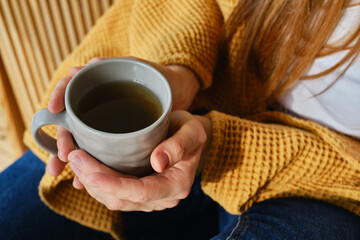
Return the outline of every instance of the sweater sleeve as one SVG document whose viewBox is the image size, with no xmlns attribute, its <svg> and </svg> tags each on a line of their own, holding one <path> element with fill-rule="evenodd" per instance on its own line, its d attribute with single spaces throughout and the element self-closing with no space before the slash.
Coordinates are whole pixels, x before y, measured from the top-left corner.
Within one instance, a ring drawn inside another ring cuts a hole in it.
<svg viewBox="0 0 360 240">
<path fill-rule="evenodd" d="M 352 151 L 343 151 L 345 147 L 342 140 L 348 138 L 337 134 L 320 125 L 311 122 L 298 119 L 279 113 L 266 113 L 262 116 L 258 116 L 251 121 L 213 111 L 208 114 L 213 123 L 213 130 L 212 143 L 202 177 L 202 186 L 204 191 L 231 213 L 239 214 L 245 211 L 255 203 L 271 198 L 296 196 L 316 198 L 336 204 L 360 215 L 360 189 L 359 180 L 360 166 L 359 155 L 360 143 L 352 140 L 353 149 L 357 149 L 353 155 L 345 154 Z"/>
<path fill-rule="evenodd" d="M 151 61 L 158 62 L 164 65 L 177 64 L 183 65 L 191 69 L 198 77 L 204 88 L 208 87 L 211 83 L 212 73 L 214 69 L 217 56 L 218 48 L 222 32 L 223 18 L 222 14 L 216 1 L 212 0 L 179 0 L 175 1 L 153 0 L 137 0 L 134 5 L 132 16 L 130 23 L 130 51 L 134 56 L 143 58 Z"/>
</svg>

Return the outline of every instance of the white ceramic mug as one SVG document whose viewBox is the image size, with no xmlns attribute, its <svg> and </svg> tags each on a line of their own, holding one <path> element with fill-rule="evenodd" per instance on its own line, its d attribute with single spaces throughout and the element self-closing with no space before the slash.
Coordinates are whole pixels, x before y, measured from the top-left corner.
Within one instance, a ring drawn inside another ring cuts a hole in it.
<svg viewBox="0 0 360 240">
<path fill-rule="evenodd" d="M 41 129 L 42 126 L 53 124 L 62 126 L 72 133 L 78 147 L 86 151 L 94 157 L 106 165 L 121 172 L 138 176 L 143 176 L 151 172 L 150 155 L 156 146 L 166 137 L 169 124 L 169 114 L 171 110 L 172 100 L 171 91 L 167 81 L 163 75 L 148 64 L 136 60 L 119 58 L 113 58 L 97 62 L 88 66 L 79 71 L 71 80 L 66 88 L 65 97 L 65 110 L 57 114 L 50 113 L 47 109 L 42 109 L 34 115 L 31 128 L 32 134 L 37 144 L 50 153 L 56 156 L 58 151 L 57 146 L 56 139 L 49 136 Z M 98 85 L 109 81 L 135 81 L 150 89 L 159 99 L 163 110 L 161 116 L 152 124 L 138 131 L 126 133 L 110 133 L 97 130 L 88 126 L 79 119 L 74 110 L 83 96 Z"/>
</svg>

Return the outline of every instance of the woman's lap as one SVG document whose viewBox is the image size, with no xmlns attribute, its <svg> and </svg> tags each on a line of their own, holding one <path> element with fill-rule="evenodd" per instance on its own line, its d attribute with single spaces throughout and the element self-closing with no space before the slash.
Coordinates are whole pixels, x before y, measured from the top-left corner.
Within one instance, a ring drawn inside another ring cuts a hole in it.
<svg viewBox="0 0 360 240">
<path fill-rule="evenodd" d="M 360 217 L 353 214 L 341 208 L 320 201 L 298 198 L 272 199 L 256 204 L 240 216 L 230 215 L 220 208 L 219 214 L 217 210 L 218 206 L 207 197 L 201 190 L 199 177 L 197 178 L 189 197 L 183 201 L 175 208 L 159 212 L 148 213 L 136 212 L 124 213 L 123 220 L 126 235 L 131 239 L 208 239 L 220 229 L 220 234 L 212 239 L 312 239 L 357 239 L 360 235 Z M 7 169 L 0 173 L 0 239 L 79 239 L 108 239 L 109 235 L 82 226 L 55 213 L 42 203 L 38 195 L 38 184 L 45 170 L 45 165 L 29 150 L 17 161 Z M 218 229 L 217 224 L 217 218 L 221 219 Z"/>
</svg>

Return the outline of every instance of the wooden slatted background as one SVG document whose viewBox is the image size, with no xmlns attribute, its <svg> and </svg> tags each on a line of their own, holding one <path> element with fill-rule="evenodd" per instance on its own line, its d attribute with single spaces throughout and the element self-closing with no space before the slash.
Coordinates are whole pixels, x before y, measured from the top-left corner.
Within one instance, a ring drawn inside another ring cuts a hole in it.
<svg viewBox="0 0 360 240">
<path fill-rule="evenodd" d="M 16 148 L 18 153 L 24 150 L 21 137 L 25 126 L 29 124 L 42 95 L 47 87 L 51 75 L 60 63 L 78 44 L 100 16 L 108 9 L 115 0 L 0 0 L 0 69 L 2 73 L 0 89 L 1 103 L 9 128 L 15 129 L 10 132 L 13 144 L 21 146 Z"/>
</svg>

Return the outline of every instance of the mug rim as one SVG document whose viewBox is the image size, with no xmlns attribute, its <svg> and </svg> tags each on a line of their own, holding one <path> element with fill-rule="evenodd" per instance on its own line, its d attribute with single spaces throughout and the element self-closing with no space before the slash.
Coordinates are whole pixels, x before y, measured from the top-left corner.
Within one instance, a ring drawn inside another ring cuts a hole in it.
<svg viewBox="0 0 360 240">
<path fill-rule="evenodd" d="M 126 138 L 140 136 L 147 132 L 149 132 L 160 124 L 169 113 L 170 113 L 172 105 L 172 96 L 171 89 L 167 80 L 159 71 L 150 65 L 141 61 L 133 59 L 121 58 L 110 58 L 93 63 L 85 67 L 78 72 L 70 81 L 66 89 L 65 94 L 65 109 L 67 113 L 72 120 L 77 122 L 81 126 L 90 131 L 96 134 L 101 135 L 106 135 L 112 137 L 121 137 Z M 106 64 L 110 62 L 124 63 L 134 63 L 152 71 L 162 79 L 165 85 L 165 89 L 169 97 L 165 103 L 165 107 L 160 117 L 154 122 L 148 126 L 139 130 L 131 132 L 125 133 L 112 133 L 98 130 L 89 126 L 79 119 L 79 118 L 75 113 L 69 101 L 69 94 L 71 87 L 78 78 L 86 72 L 100 65 Z"/>
</svg>

